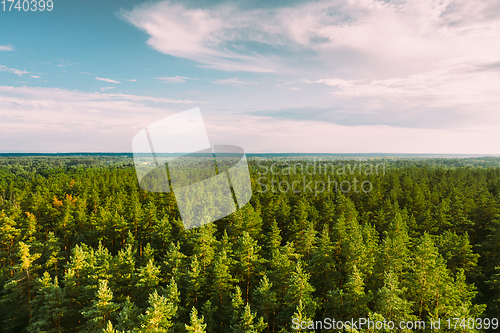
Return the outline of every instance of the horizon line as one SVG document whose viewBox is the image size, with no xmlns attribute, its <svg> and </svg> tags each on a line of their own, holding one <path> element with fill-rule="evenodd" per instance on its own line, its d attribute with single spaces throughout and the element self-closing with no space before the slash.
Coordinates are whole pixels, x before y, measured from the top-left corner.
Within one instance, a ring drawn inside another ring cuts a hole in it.
<svg viewBox="0 0 500 333">
<path fill-rule="evenodd" d="M 389 156 L 402 155 L 407 155 L 444 156 L 442 155 L 453 156 L 496 157 L 500 157 L 500 153 L 489 154 L 477 153 L 427 153 L 423 152 L 419 153 L 407 153 L 371 152 L 334 152 L 336 153 L 328 152 L 313 152 L 315 153 L 307 152 L 245 152 L 246 155 L 261 155 L 265 154 L 274 155 L 385 155 Z M 133 155 L 133 152 L 119 152 L 105 151 L 95 152 L 81 151 L 59 152 L 43 152 L 21 151 L 0 151 L 0 156 L 3 155 L 100 155 L 98 154 L 107 155 Z M 189 154 L 182 152 L 176 152 L 174 153 L 158 153 L 161 154 Z M 135 153 L 138 154 L 149 154 L 145 152 L 143 153 Z"/>
</svg>

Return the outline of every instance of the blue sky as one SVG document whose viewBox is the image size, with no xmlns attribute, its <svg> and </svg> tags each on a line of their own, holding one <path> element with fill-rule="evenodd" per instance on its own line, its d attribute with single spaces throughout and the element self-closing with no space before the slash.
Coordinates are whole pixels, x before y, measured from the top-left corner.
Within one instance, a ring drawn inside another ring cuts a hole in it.
<svg viewBox="0 0 500 333">
<path fill-rule="evenodd" d="M 251 152 L 350 152 L 499 154 L 500 136 L 500 4 L 496 1 L 387 1 L 365 0 L 339 1 L 283 1 L 265 2 L 163 1 L 143 2 L 123 0 L 91 1 L 56 1 L 52 12 L 0 11 L 0 151 L 34 151 L 57 152 L 80 151 L 130 151 L 133 136 L 148 124 L 180 111 L 200 106 L 212 144 L 236 144 Z"/>
</svg>

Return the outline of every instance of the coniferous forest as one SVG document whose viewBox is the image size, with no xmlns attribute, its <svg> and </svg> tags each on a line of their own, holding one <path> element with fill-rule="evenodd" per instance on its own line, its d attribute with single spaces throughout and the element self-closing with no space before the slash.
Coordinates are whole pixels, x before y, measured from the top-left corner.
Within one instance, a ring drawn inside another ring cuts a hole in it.
<svg viewBox="0 0 500 333">
<path fill-rule="evenodd" d="M 371 191 L 324 191 L 320 193 L 272 188 L 271 180 L 314 181 L 327 178 L 325 174 L 279 172 L 289 163 L 308 162 L 297 157 L 292 161 L 286 156 L 250 158 L 253 193 L 250 203 L 231 215 L 202 227 L 184 230 L 173 193 L 153 193 L 140 190 L 130 157 L 29 156 L 25 157 L 0 157 L 0 332 L 234 332 L 241 333 L 314 331 L 294 326 L 292 319 L 308 323 L 331 318 L 344 321 L 363 317 L 375 321 L 426 321 L 426 327 L 399 329 L 356 328 L 315 330 L 328 332 L 495 332 L 494 326 L 484 324 L 500 316 L 500 158 L 422 159 L 378 158 L 368 162 L 384 164 L 384 173 L 355 173 L 358 180 L 372 182 Z M 445 321 L 451 317 L 465 321 L 448 330 Z M 354 175 L 336 173 L 336 180 L 352 179 Z M 432 329 L 428 323 L 439 319 L 442 327 Z M 470 325 L 469 318 L 479 319 L 483 326 Z M 261 174 L 275 162 L 274 173 Z M 358 164 L 367 162 L 343 159 L 343 163 Z"/>
</svg>

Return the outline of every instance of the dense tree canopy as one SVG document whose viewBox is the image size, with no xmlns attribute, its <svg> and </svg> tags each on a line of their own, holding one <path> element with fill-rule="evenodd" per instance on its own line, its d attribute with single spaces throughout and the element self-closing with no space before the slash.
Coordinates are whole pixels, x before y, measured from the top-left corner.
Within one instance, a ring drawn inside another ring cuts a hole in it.
<svg viewBox="0 0 500 333">
<path fill-rule="evenodd" d="M 498 159 L 404 159 L 388 158 L 368 161 L 374 164 L 384 164 L 384 173 L 355 173 L 358 182 L 371 181 L 371 191 L 286 191 L 271 181 L 327 181 L 327 173 L 288 173 L 285 163 L 307 163 L 311 160 L 280 156 L 272 160 L 257 156 L 250 160 L 253 194 L 251 202 L 230 216 L 199 228 L 184 230 L 173 193 L 153 193 L 140 190 L 129 157 L 0 157 L 0 332 L 293 332 L 292 317 L 309 322 L 332 318 L 345 320 L 362 317 L 380 320 L 432 320 L 451 318 L 500 318 L 500 169 Z M 352 179 L 354 175 L 336 173 L 336 181 Z M 271 167 L 273 162 L 276 166 L 263 177 L 263 166 Z M 367 162 L 341 160 L 352 165 Z"/>
</svg>

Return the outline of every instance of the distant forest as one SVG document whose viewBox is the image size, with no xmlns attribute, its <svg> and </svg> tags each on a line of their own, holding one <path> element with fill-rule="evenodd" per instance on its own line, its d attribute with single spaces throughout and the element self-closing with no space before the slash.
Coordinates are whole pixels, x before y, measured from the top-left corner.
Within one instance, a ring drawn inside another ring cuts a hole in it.
<svg viewBox="0 0 500 333">
<path fill-rule="evenodd" d="M 292 319 L 309 323 L 331 318 L 338 320 L 368 318 L 374 321 L 429 321 L 441 318 L 441 329 L 359 329 L 346 332 L 494 332 L 493 327 L 461 326 L 449 331 L 444 323 L 447 318 L 500 318 L 500 158 L 431 158 L 299 156 L 260 155 L 249 158 L 253 192 L 250 203 L 222 220 L 194 229 L 184 230 L 173 193 L 153 193 L 140 190 L 130 156 L 16 156 L 12 154 L 0 157 L 0 332 L 162 332 L 219 333 L 302 332 L 311 330 L 294 327 Z M 325 174 L 289 174 L 281 172 L 263 174 L 264 166 L 282 170 L 287 164 L 310 163 L 318 157 L 317 163 L 343 163 L 353 165 L 384 163 L 384 173 L 335 175 L 337 181 L 370 181 L 371 191 L 322 191 L 270 190 L 271 181 L 328 181 Z"/>
</svg>

